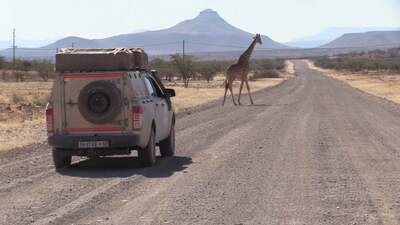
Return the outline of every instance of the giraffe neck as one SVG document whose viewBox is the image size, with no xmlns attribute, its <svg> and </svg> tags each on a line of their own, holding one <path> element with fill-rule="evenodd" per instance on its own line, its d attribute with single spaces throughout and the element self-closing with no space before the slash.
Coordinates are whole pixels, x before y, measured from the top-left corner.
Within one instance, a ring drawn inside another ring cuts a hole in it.
<svg viewBox="0 0 400 225">
<path fill-rule="evenodd" d="M 248 48 L 240 57 L 238 61 L 240 63 L 248 63 L 252 53 L 254 49 L 257 42 L 256 43 L 256 39 L 255 38 Z"/>
</svg>

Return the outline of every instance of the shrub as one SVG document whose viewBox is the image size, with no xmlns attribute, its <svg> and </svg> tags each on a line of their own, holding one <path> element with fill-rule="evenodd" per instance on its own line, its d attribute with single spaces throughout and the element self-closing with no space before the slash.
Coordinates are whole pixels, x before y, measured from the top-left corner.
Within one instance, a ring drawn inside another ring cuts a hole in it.
<svg viewBox="0 0 400 225">
<path fill-rule="evenodd" d="M 32 101 L 34 105 L 43 107 L 46 106 L 46 105 L 48 101 L 48 97 L 44 95 L 41 95 L 38 94 L 34 95 L 33 101 Z"/>
<path fill-rule="evenodd" d="M 400 49 L 391 49 L 386 52 L 379 50 L 371 51 L 366 53 L 354 54 L 346 54 L 335 57 L 315 57 L 314 59 L 315 65 L 326 69 L 347 70 L 353 72 L 357 72 L 366 70 L 369 71 L 376 71 L 385 70 L 395 72 L 400 72 L 400 57 L 398 56 Z"/>
<path fill-rule="evenodd" d="M 2 56 L 0 56 L 0 69 L 3 69 L 5 67 L 6 63 L 6 61 L 4 57 Z"/>
<path fill-rule="evenodd" d="M 285 67 L 285 60 L 281 59 L 264 59 L 260 60 L 253 60 L 252 65 L 252 66 L 254 70 L 254 75 L 251 79 L 266 78 L 279 78 L 279 71 L 284 69 Z"/>
<path fill-rule="evenodd" d="M 278 70 L 274 69 L 272 69 L 268 70 L 256 71 L 254 73 L 253 79 L 266 78 L 279 78 L 280 76 L 280 74 Z"/>
<path fill-rule="evenodd" d="M 15 94 L 16 93 L 13 93 L 12 98 L 13 99 L 11 99 L 14 104 L 19 104 L 25 101 L 25 98 L 23 96 Z"/>
<path fill-rule="evenodd" d="M 7 74 L 6 70 L 1 70 L 1 78 L 3 81 L 7 80 Z"/>
<path fill-rule="evenodd" d="M 216 76 L 219 72 L 223 72 L 226 68 L 227 67 L 226 62 L 222 61 L 204 61 L 200 62 L 195 62 L 196 70 L 201 76 L 201 78 L 202 78 L 208 82 L 212 80 L 213 80 L 214 76 Z"/>
</svg>

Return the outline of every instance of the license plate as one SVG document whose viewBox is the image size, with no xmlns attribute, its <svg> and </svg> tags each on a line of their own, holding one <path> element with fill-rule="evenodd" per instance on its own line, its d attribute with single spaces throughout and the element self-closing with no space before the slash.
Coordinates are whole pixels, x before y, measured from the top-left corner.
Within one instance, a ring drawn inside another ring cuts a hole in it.
<svg viewBox="0 0 400 225">
<path fill-rule="evenodd" d="M 109 146 L 109 142 L 107 141 L 81 141 L 78 143 L 78 147 L 81 149 L 100 148 L 108 148 Z"/>
</svg>

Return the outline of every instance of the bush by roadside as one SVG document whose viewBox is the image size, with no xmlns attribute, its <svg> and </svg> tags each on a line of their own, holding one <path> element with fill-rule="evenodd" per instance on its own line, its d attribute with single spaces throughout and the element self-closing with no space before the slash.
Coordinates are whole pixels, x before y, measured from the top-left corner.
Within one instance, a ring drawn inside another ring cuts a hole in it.
<svg viewBox="0 0 400 225">
<path fill-rule="evenodd" d="M 254 74 L 252 78 L 252 79 L 267 78 L 279 78 L 280 76 L 280 71 L 284 70 L 285 66 L 285 60 L 281 59 L 263 59 L 261 60 L 253 60 L 251 65 L 254 70 Z"/>
<path fill-rule="evenodd" d="M 7 61 L 3 58 L 0 57 L 0 79 L 3 81 L 15 81 L 19 82 L 28 81 L 46 81 L 50 79 L 54 78 L 55 74 L 54 69 L 54 63 L 49 60 L 28 60 L 16 59 L 14 67 L 12 61 Z"/>
<path fill-rule="evenodd" d="M 384 71 L 388 72 L 399 73 L 400 71 L 400 48 L 385 50 L 378 50 L 366 52 L 356 53 L 352 53 L 330 57 L 325 56 L 323 57 L 317 57 L 313 59 L 316 66 L 326 69 L 330 69 L 343 70 L 354 72 L 367 71 L 376 71 L 380 72 Z"/>
</svg>

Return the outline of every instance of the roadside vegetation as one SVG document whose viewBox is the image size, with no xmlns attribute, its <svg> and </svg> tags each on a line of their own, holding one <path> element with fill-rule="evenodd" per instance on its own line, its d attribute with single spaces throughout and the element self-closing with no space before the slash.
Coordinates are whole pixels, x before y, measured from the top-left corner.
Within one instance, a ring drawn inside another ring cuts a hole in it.
<svg viewBox="0 0 400 225">
<path fill-rule="evenodd" d="M 16 59 L 14 66 L 12 61 L 8 61 L 3 57 L 0 56 L 0 79 L 3 81 L 14 81 L 18 82 L 29 81 L 47 81 L 50 79 L 54 78 L 55 74 L 54 69 L 54 63 L 50 60 L 28 60 Z"/>
<path fill-rule="evenodd" d="M 360 71 L 369 72 L 400 73 L 400 48 L 395 48 L 384 51 L 385 50 L 377 50 L 365 52 L 344 54 L 333 57 L 318 57 L 314 58 L 314 62 L 316 66 L 326 69 L 333 69 L 341 71 L 360 72 Z"/>
<path fill-rule="evenodd" d="M 170 56 L 168 60 L 156 58 L 150 61 L 149 68 L 158 70 L 161 77 L 168 81 L 174 80 L 183 82 L 184 87 L 189 87 L 189 83 L 192 81 L 197 81 L 201 80 L 211 82 L 218 74 L 222 74 L 234 61 L 219 61 L 215 60 L 203 61 L 196 61 L 194 57 L 189 55 L 184 58 L 179 54 L 175 54 Z M 0 81 L 13 81 L 17 82 L 32 81 L 47 81 L 54 78 L 56 74 L 54 70 L 54 63 L 50 60 L 28 60 L 16 59 L 15 65 L 10 61 L 0 56 Z M 285 59 L 264 59 L 260 60 L 251 60 L 251 68 L 253 69 L 251 79 L 270 78 L 279 78 L 280 74 L 285 68 Z"/>
<path fill-rule="evenodd" d="M 171 55 L 169 60 L 157 58 L 150 62 L 150 68 L 158 70 L 161 77 L 168 81 L 181 80 L 185 87 L 189 87 L 190 82 L 195 81 L 206 81 L 209 83 L 214 80 L 215 77 L 224 73 L 225 71 L 235 61 L 219 61 L 215 60 L 203 61 L 195 61 L 192 56 L 186 56 L 184 60 L 181 55 L 175 54 L 176 55 Z M 284 59 L 264 59 L 260 60 L 251 60 L 252 75 L 250 77 L 252 80 L 266 78 L 279 78 L 286 65 Z"/>
<path fill-rule="evenodd" d="M 352 53 L 329 58 L 325 57 L 314 58 L 313 61 L 306 61 L 309 65 L 310 68 L 318 70 L 326 75 L 346 83 L 353 87 L 373 95 L 388 99 L 394 102 L 400 103 L 400 48 L 395 48 L 384 51 L 379 50 L 357 53 Z"/>
</svg>

